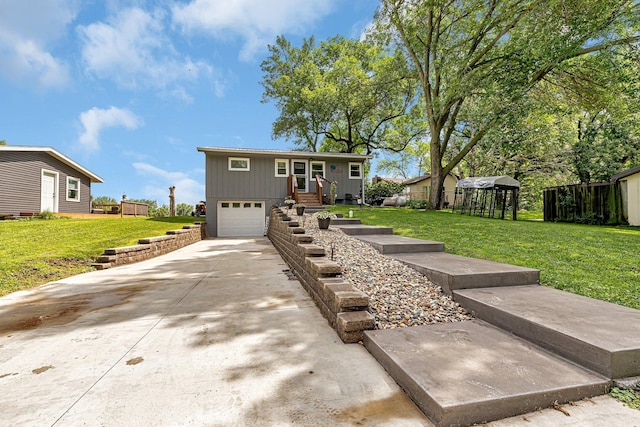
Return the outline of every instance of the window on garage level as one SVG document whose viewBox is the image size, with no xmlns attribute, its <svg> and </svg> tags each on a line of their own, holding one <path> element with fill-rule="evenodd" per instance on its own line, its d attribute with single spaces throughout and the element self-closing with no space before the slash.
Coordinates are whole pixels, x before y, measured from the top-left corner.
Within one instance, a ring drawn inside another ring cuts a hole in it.
<svg viewBox="0 0 640 427">
<path fill-rule="evenodd" d="M 231 171 L 250 171 L 250 158 L 228 157 L 228 169 Z"/>
</svg>

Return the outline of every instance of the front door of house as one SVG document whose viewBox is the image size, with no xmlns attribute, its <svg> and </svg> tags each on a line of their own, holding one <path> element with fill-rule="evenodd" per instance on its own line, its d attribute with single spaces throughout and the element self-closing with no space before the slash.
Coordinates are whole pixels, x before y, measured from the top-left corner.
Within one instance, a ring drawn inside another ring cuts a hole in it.
<svg viewBox="0 0 640 427">
<path fill-rule="evenodd" d="M 295 175 L 298 187 L 298 192 L 308 192 L 307 182 L 308 183 L 308 160 L 293 160 L 292 163 L 293 174 Z"/>
<path fill-rule="evenodd" d="M 54 172 L 42 171 L 41 190 L 41 212 L 56 212 L 57 210 L 57 190 L 57 174 Z"/>
</svg>

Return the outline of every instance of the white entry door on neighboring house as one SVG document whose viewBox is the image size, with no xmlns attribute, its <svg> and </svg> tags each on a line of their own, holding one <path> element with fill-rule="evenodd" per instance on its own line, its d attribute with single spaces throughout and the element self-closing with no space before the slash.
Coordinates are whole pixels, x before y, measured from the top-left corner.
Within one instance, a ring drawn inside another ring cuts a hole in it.
<svg viewBox="0 0 640 427">
<path fill-rule="evenodd" d="M 41 206 L 40 211 L 42 212 L 46 211 L 53 212 L 57 212 L 58 208 L 58 196 L 57 192 L 58 182 L 58 173 L 44 170 L 42 171 L 41 186 Z"/>
<path fill-rule="evenodd" d="M 218 202 L 217 211 L 217 237 L 248 237 L 263 236 L 265 227 L 265 201 L 224 201 Z"/>
</svg>

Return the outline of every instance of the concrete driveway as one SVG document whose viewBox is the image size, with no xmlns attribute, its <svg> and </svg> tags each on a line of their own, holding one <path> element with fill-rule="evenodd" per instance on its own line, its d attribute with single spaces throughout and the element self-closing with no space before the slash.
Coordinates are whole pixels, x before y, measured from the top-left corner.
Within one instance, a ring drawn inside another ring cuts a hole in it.
<svg viewBox="0 0 640 427">
<path fill-rule="evenodd" d="M 137 264 L 83 274 L 27 291 L 0 298 L 0 425 L 75 426 L 139 426 L 156 425 L 169 426 L 320 426 L 353 425 L 433 426 L 361 345 L 343 345 L 299 283 L 285 275 L 286 266 L 267 238 L 254 239 L 209 239 L 157 258 Z M 497 422 L 495 426 L 618 425 L 639 425 L 634 411 L 606 396 L 565 408 L 572 416 L 553 409 Z"/>
<path fill-rule="evenodd" d="M 0 299 L 0 420 L 2 425 L 213 425 L 351 425 L 361 422 L 373 425 L 431 425 L 361 345 L 343 345 L 296 279 L 288 280 L 285 264 L 267 239 L 209 239 L 146 262 L 79 275 L 25 292 L 15 293 Z"/>
</svg>

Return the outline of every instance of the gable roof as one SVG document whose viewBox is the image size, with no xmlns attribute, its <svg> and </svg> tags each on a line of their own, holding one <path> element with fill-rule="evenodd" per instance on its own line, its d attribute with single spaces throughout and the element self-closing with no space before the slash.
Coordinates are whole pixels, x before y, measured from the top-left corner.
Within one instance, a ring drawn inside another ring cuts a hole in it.
<svg viewBox="0 0 640 427">
<path fill-rule="evenodd" d="M 404 181 L 402 182 L 407 185 L 411 185 L 431 178 L 431 174 L 429 172 L 428 174 L 414 178 L 408 179 Z M 459 179 L 456 175 L 450 172 L 448 175 L 449 175 L 456 179 L 457 180 Z"/>
<path fill-rule="evenodd" d="M 104 182 L 102 178 L 85 168 L 66 156 L 51 147 L 45 146 L 24 146 L 4 145 L 0 145 L 0 152 L 4 151 L 7 152 L 40 152 L 48 154 L 86 176 L 90 178 L 91 182 L 96 183 L 102 183 Z"/>
<path fill-rule="evenodd" d="M 267 149 L 249 149 L 241 148 L 219 147 L 198 147 L 197 150 L 201 152 L 209 153 L 224 154 L 247 155 L 271 155 L 275 157 L 280 156 L 292 158 L 311 158 L 315 157 L 349 159 L 347 160 L 359 161 L 359 162 L 373 158 L 373 156 L 349 153 L 318 152 L 300 151 L 273 150 Z"/>
<path fill-rule="evenodd" d="M 431 174 L 428 174 L 414 178 L 408 179 L 403 182 L 404 184 L 409 185 L 417 183 L 427 179 L 431 178 Z"/>
<path fill-rule="evenodd" d="M 640 173 L 640 166 L 635 167 L 614 175 L 611 178 L 610 182 L 615 182 L 619 180 L 635 174 Z"/>
</svg>

